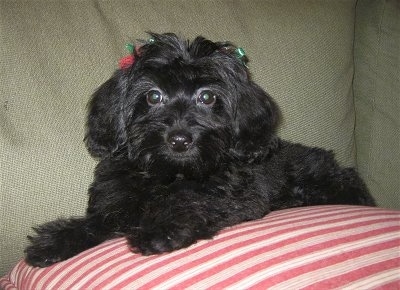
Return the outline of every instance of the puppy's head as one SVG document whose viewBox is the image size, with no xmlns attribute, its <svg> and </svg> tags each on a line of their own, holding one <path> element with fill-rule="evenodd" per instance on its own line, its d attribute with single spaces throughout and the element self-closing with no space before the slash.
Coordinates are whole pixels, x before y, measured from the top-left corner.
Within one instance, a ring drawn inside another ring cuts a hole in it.
<svg viewBox="0 0 400 290">
<path fill-rule="evenodd" d="M 193 42 L 184 41 L 173 34 L 151 34 L 151 42 L 146 43 L 134 52 L 135 62 L 130 66 L 116 71 L 113 77 L 100 87 L 93 96 L 89 106 L 86 141 L 89 152 L 95 157 L 104 158 L 128 158 L 146 170 L 162 167 L 163 170 L 190 171 L 206 174 L 214 169 L 222 162 L 233 155 L 251 159 L 260 154 L 268 145 L 277 125 L 278 117 L 278 109 L 270 97 L 250 79 L 245 57 L 238 57 L 236 47 L 226 42 L 214 42 L 198 36 Z"/>
</svg>

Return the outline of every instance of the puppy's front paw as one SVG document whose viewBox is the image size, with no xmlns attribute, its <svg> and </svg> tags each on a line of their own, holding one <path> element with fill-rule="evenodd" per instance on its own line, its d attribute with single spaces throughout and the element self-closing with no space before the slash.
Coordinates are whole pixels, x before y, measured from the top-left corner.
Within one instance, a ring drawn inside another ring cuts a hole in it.
<svg viewBox="0 0 400 290">
<path fill-rule="evenodd" d="M 72 219 L 64 220 L 60 219 L 40 226 L 34 229 L 37 234 L 33 237 L 28 237 L 31 243 L 25 250 L 26 256 L 25 261 L 32 266 L 46 267 L 63 260 L 65 260 L 86 249 L 92 245 L 88 243 L 88 228 L 83 226 L 85 225 L 85 219 Z"/>
<path fill-rule="evenodd" d="M 31 245 L 26 248 L 25 251 L 26 254 L 25 261 L 29 264 L 36 267 L 46 267 L 65 259 L 61 256 L 62 251 L 57 243 L 51 237 L 47 236 L 38 236 L 34 237 L 28 236 L 29 240 L 31 241 Z"/>
<path fill-rule="evenodd" d="M 190 230 L 186 229 L 176 230 L 170 231 L 157 230 L 151 231 L 144 231 L 140 230 L 133 234 L 127 237 L 135 252 L 138 252 L 144 255 L 149 255 L 158 254 L 166 252 L 171 252 L 175 250 L 187 247 L 192 244 L 196 242 L 197 239 L 194 237 Z"/>
</svg>

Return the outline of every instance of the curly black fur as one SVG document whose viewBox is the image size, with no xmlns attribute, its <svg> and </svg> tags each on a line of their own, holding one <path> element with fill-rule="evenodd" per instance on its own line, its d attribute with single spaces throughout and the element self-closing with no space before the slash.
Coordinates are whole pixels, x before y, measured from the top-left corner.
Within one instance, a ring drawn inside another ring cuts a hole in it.
<svg viewBox="0 0 400 290">
<path fill-rule="evenodd" d="M 151 34 L 153 41 L 146 43 L 135 52 L 135 62 L 131 67 L 119 70 L 94 94 L 89 106 L 86 141 L 89 152 L 99 159 L 94 181 L 89 191 L 90 197 L 86 217 L 53 221 L 36 229 L 37 233 L 26 250 L 26 261 L 31 265 L 43 267 L 73 256 L 108 239 L 118 236 L 125 236 L 134 251 L 147 255 L 167 252 L 186 247 L 201 239 L 209 239 L 223 228 L 245 221 L 261 218 L 271 211 L 291 207 L 326 204 L 375 205 L 365 185 L 353 168 L 340 168 L 331 152 L 281 140 L 275 134 L 279 119 L 278 107 L 267 93 L 252 81 L 244 61 L 236 56 L 234 44 L 224 42 L 214 42 L 198 36 L 193 42 L 183 41 L 173 34 Z"/>
</svg>

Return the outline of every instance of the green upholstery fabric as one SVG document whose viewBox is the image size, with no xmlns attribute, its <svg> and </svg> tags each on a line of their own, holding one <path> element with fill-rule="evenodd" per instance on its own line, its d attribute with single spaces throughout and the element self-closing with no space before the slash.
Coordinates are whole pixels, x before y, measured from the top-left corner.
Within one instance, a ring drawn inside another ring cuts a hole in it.
<svg viewBox="0 0 400 290">
<path fill-rule="evenodd" d="M 400 1 L 396 0 L 382 1 L 369 1 L 359 1 L 357 8 L 357 18 L 355 38 L 355 69 L 354 89 L 356 109 L 356 121 L 357 161 L 359 170 L 379 203 L 392 208 L 400 208 L 400 106 Z"/>
<path fill-rule="evenodd" d="M 229 40 L 244 48 L 251 60 L 249 65 L 255 80 L 275 98 L 281 107 L 284 118 L 279 132 L 283 138 L 334 150 L 341 163 L 347 165 L 355 164 L 354 122 L 355 118 L 352 83 L 354 74 L 353 51 L 356 0 L 329 1 L 323 0 L 292 1 L 288 0 L 237 0 L 222 0 L 198 1 L 193 0 L 135 1 L 0 1 L 0 256 L 0 275 L 6 272 L 14 262 L 22 257 L 27 235 L 32 233 L 30 227 L 58 217 L 83 214 L 86 204 L 86 190 L 90 183 L 95 163 L 86 152 L 83 142 L 86 103 L 92 92 L 109 77 L 117 66 L 118 59 L 125 55 L 124 44 L 146 36 L 145 31 L 166 32 L 172 31 L 189 38 L 201 34 L 214 40 Z M 361 133 L 356 135 L 363 147 L 357 146 L 364 152 L 357 155 L 362 171 L 369 178 L 381 171 L 369 163 L 381 157 L 372 157 L 380 147 L 377 143 L 370 147 L 371 139 L 384 142 L 377 126 L 368 128 L 371 120 L 357 110 L 357 123 Z M 384 179 L 378 178 L 372 184 L 379 194 L 390 188 L 396 190 L 392 175 Z M 359 87 L 357 101 L 367 106 L 371 95 Z M 386 103 L 386 94 L 396 98 L 397 94 L 385 90 L 379 100 L 390 106 L 395 102 Z M 395 160 L 389 151 L 384 151 L 386 157 Z M 374 8 L 374 1 L 361 1 Z M 396 196 L 379 199 L 392 202 Z M 394 185 L 382 186 L 379 182 L 387 182 Z M 398 162 L 393 161 L 394 170 L 398 169 Z M 383 88 L 383 81 L 374 89 Z M 398 80 L 391 83 L 398 88 Z M 361 123 L 367 124 L 364 130 Z"/>
</svg>

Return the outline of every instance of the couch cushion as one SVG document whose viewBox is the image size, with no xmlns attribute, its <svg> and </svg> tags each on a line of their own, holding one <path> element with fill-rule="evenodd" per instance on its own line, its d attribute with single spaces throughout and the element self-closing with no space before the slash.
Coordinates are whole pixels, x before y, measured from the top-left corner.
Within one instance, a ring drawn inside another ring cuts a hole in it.
<svg viewBox="0 0 400 290">
<path fill-rule="evenodd" d="M 334 1 L 318 0 L 297 1 L 285 0 L 260 1 L 230 0 L 197 1 L 191 0 L 170 0 L 162 1 L 0 1 L 0 73 L 0 198 L 1 274 L 22 255 L 27 233 L 31 234 L 30 227 L 58 217 L 83 214 L 86 203 L 86 190 L 90 183 L 94 163 L 86 152 L 83 142 L 86 103 L 92 92 L 111 75 L 119 59 L 126 54 L 124 43 L 147 37 L 144 31 L 151 30 L 158 32 L 174 31 L 190 38 L 200 33 L 214 40 L 231 40 L 244 48 L 251 59 L 249 66 L 255 78 L 281 105 L 284 117 L 280 133 L 282 137 L 335 150 L 341 163 L 353 164 L 353 108 L 351 89 L 353 67 L 352 52 L 355 0 Z"/>
<path fill-rule="evenodd" d="M 124 238 L 111 240 L 68 260 L 43 269 L 29 267 L 22 260 L 0 283 L 6 289 L 198 289 L 328 289 L 337 288 L 346 289 L 363 289 L 367 288 L 392 289 L 400 287 L 400 259 L 399 255 L 400 235 L 400 212 L 368 207 L 346 206 L 318 206 L 314 207 L 292 209 L 274 212 L 262 219 L 241 224 L 224 230 L 212 240 L 199 242 L 189 248 L 166 254 L 154 256 L 143 256 L 131 253 Z"/>
<path fill-rule="evenodd" d="M 399 176 L 400 166 L 400 120 L 399 116 L 400 108 L 400 2 L 395 0 L 364 1 L 358 1 L 357 8 L 355 43 L 355 67 L 354 90 L 356 109 L 356 121 L 357 161 L 360 172 L 364 177 L 371 192 L 382 192 L 376 196 L 377 201 L 382 205 L 393 208 L 400 208 L 400 200 L 399 196 L 400 182 Z"/>
</svg>

